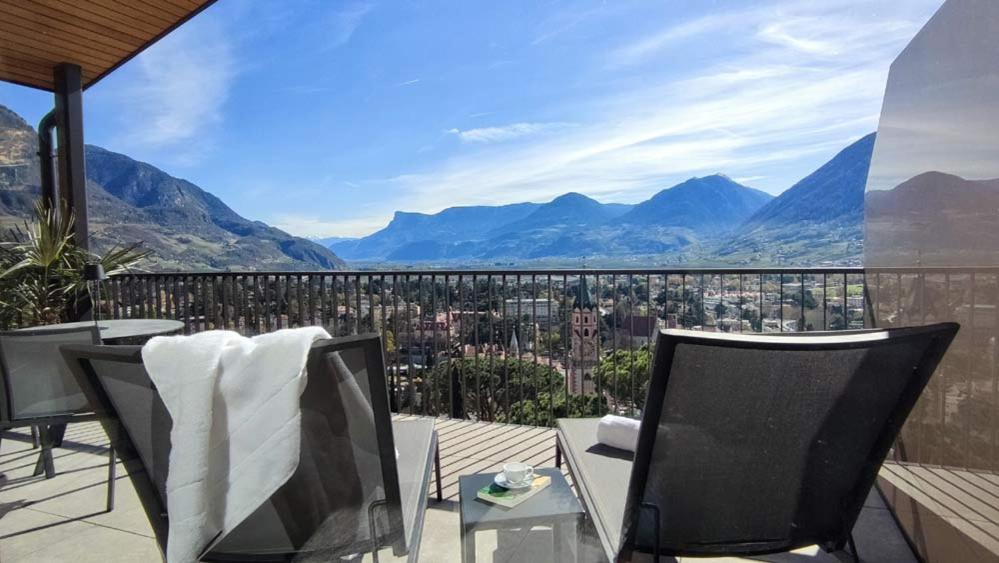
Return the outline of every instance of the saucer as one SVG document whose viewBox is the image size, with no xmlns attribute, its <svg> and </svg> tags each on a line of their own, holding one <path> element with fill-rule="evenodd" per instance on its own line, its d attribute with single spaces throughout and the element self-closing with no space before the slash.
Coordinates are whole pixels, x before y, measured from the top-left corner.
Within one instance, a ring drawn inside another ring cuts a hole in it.
<svg viewBox="0 0 999 563">
<path fill-rule="evenodd" d="M 511 483 L 507 481 L 504 473 L 499 472 L 494 479 L 495 484 L 507 489 L 521 489 L 528 488 L 533 484 L 533 478 L 520 483 Z"/>
</svg>

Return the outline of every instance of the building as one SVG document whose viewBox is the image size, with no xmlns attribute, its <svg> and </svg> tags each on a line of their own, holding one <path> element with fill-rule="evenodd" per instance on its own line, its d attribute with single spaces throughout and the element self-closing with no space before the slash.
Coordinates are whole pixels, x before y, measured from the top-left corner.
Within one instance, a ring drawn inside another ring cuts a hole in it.
<svg viewBox="0 0 999 563">
<path fill-rule="evenodd" d="M 505 300 L 505 311 L 507 315 L 513 315 L 518 314 L 522 316 L 528 316 L 533 317 L 533 320 L 543 326 L 549 322 L 558 323 L 559 305 L 557 301 L 547 298 L 542 299 L 524 298 L 512 298 Z"/>
<path fill-rule="evenodd" d="M 597 353 L 598 325 L 598 306 L 590 299 L 585 277 L 580 280 L 579 291 L 579 297 L 574 304 L 571 316 L 571 351 L 569 360 L 568 383 L 570 392 L 577 395 L 585 394 L 590 395 L 595 392 L 595 386 L 593 380 L 593 373 L 597 366 L 599 359 Z"/>
<path fill-rule="evenodd" d="M 618 347 L 623 348 L 633 347 L 638 348 L 652 343 L 658 329 L 663 327 L 663 323 L 655 315 L 628 315 L 623 318 L 621 324 L 617 327 L 616 338 Z"/>
</svg>

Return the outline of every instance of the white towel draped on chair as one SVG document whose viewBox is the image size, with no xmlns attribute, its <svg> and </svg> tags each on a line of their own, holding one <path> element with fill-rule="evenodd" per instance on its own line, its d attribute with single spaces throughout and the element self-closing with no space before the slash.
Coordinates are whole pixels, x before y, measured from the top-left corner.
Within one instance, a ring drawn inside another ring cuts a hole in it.
<svg viewBox="0 0 999 563">
<path fill-rule="evenodd" d="M 171 563 L 189 563 L 195 561 L 214 539 L 221 538 L 255 510 L 291 477 L 298 465 L 300 448 L 300 397 L 306 385 L 305 367 L 312 342 L 330 336 L 320 327 L 283 330 L 250 338 L 228 331 L 209 331 L 193 335 L 152 338 L 142 349 L 143 362 L 173 421 L 169 473 L 166 485 L 167 509 L 170 516 L 166 558 Z"/>
</svg>

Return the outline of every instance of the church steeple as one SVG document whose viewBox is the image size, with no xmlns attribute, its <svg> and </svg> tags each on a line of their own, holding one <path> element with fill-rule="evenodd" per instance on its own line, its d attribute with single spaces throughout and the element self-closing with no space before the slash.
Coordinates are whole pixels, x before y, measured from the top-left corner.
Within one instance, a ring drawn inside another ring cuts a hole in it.
<svg viewBox="0 0 999 563">
<path fill-rule="evenodd" d="M 595 310 L 596 306 L 591 299 L 588 289 L 586 279 L 588 277 L 584 275 L 580 277 L 576 299 L 573 308 L 578 310 L 587 309 L 591 311 Z"/>
</svg>

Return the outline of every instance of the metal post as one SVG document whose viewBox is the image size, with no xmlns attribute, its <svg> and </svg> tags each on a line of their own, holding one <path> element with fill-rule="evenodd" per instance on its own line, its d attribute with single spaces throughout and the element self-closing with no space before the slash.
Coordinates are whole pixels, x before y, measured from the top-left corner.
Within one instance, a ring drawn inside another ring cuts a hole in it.
<svg viewBox="0 0 999 563">
<path fill-rule="evenodd" d="M 84 249 L 89 249 L 88 213 L 86 190 L 82 100 L 82 72 L 78 65 L 63 63 L 54 68 L 55 106 L 58 141 L 58 174 L 60 198 L 64 201 L 69 212 L 76 216 L 73 227 L 76 245 Z"/>
</svg>

